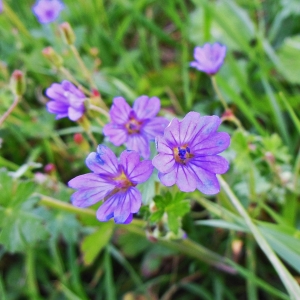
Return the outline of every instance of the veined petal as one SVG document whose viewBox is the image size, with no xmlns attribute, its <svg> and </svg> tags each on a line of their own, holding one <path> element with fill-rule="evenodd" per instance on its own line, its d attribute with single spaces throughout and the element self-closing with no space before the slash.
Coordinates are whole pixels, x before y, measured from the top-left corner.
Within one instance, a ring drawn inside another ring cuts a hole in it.
<svg viewBox="0 0 300 300">
<path fill-rule="evenodd" d="M 223 157 L 218 155 L 212 155 L 210 156 L 197 156 L 192 159 L 189 163 L 189 165 L 195 165 L 195 167 L 198 167 L 210 172 L 217 174 L 222 174 L 228 171 L 229 165 L 228 161 Z"/>
<path fill-rule="evenodd" d="M 108 189 L 112 190 L 115 186 L 115 183 L 99 176 L 98 174 L 93 173 L 90 173 L 86 174 L 80 175 L 72 179 L 68 182 L 68 186 L 71 188 L 75 189 L 96 188 L 100 187 L 107 190 Z"/>
<path fill-rule="evenodd" d="M 128 173 L 130 181 L 136 183 L 140 183 L 144 182 L 149 179 L 153 171 L 153 166 L 151 161 L 150 160 L 146 160 L 139 162 L 139 163 L 133 170 L 129 175 Z"/>
<path fill-rule="evenodd" d="M 67 114 L 68 112 L 68 105 L 65 104 L 65 103 L 54 101 L 50 101 L 46 103 L 47 109 L 50 113 L 59 114 Z"/>
<path fill-rule="evenodd" d="M 118 172 L 118 162 L 116 157 L 114 153 L 107 147 L 103 145 L 99 145 L 97 149 L 97 153 L 95 152 L 90 153 L 86 159 L 86 164 L 88 168 L 92 171 L 97 174 L 106 175 L 116 175 Z"/>
<path fill-rule="evenodd" d="M 165 138 L 161 136 L 157 136 L 156 139 L 156 147 L 158 152 L 160 153 L 171 154 L 173 155 L 173 150 L 166 140 L 165 139 Z"/>
<path fill-rule="evenodd" d="M 110 110 L 110 115 L 112 122 L 113 123 L 120 124 L 124 124 L 128 121 L 129 115 L 132 109 L 123 97 L 117 97 L 113 99 L 113 104 Z"/>
<path fill-rule="evenodd" d="M 159 178 L 162 184 L 164 184 L 166 186 L 172 186 L 176 183 L 177 173 L 177 167 L 174 167 L 171 171 L 167 173 L 163 173 L 159 172 L 158 175 Z"/>
<path fill-rule="evenodd" d="M 140 161 L 140 156 L 136 151 L 126 150 L 122 152 L 120 156 L 120 164 L 122 165 L 127 176 L 131 176 L 130 175 L 137 166 L 139 165 Z"/>
<path fill-rule="evenodd" d="M 118 197 L 116 197 L 117 194 L 109 198 L 101 205 L 97 211 L 96 216 L 99 221 L 105 222 L 112 218 L 114 216 L 114 212 L 117 206 L 119 201 Z"/>
<path fill-rule="evenodd" d="M 150 97 L 144 95 L 139 97 L 138 97 L 135 101 L 133 105 L 133 110 L 135 111 L 136 115 L 139 120 L 148 119 L 152 118 L 156 116 L 160 109 L 160 102 L 159 98 L 155 97 L 148 98 Z"/>
<path fill-rule="evenodd" d="M 153 139 L 158 136 L 162 136 L 164 132 L 164 129 L 168 126 L 169 122 L 168 120 L 163 117 L 156 117 L 147 121 L 146 121 L 143 127 L 143 132 L 146 133 L 149 139 Z"/>
<path fill-rule="evenodd" d="M 173 169 L 175 165 L 175 160 L 173 154 L 170 154 L 160 153 L 154 157 L 152 161 L 153 166 L 160 172 L 162 173 L 166 173 Z"/>
<path fill-rule="evenodd" d="M 192 192 L 196 189 L 197 185 L 197 178 L 193 172 L 186 166 L 178 164 L 177 169 L 177 174 L 176 183 L 181 191 L 186 192 Z"/>
<path fill-rule="evenodd" d="M 103 129 L 103 132 L 105 136 L 108 136 L 110 142 L 114 144 L 115 146 L 119 146 L 125 143 L 127 139 L 127 132 L 123 126 L 121 125 L 116 124 L 112 123 L 108 123 L 110 124 L 106 124 Z"/>
<path fill-rule="evenodd" d="M 138 152 L 144 159 L 148 159 L 150 155 L 150 147 L 149 142 L 147 138 L 141 134 L 130 134 L 132 135 L 128 135 L 128 138 L 125 144 L 128 150 L 133 150 Z"/>
<path fill-rule="evenodd" d="M 194 165 L 190 164 L 189 166 L 195 173 L 198 178 L 197 183 L 197 189 L 201 191 L 202 193 L 210 195 L 219 193 L 220 189 L 219 183 L 215 174 Z"/>
<path fill-rule="evenodd" d="M 114 212 L 114 218 L 116 223 L 125 223 L 131 213 L 136 213 L 140 209 L 141 203 L 141 194 L 136 188 L 132 187 L 127 190 L 127 191 L 123 193 L 118 195 L 119 199 L 118 204 Z"/>
<path fill-rule="evenodd" d="M 166 141 L 171 147 L 178 146 L 178 145 L 180 142 L 180 123 L 178 119 L 174 118 L 165 129 L 164 132 L 164 137 Z"/>
<path fill-rule="evenodd" d="M 208 137 L 208 138 L 196 144 L 196 141 L 192 146 L 192 152 L 194 155 L 201 156 L 215 155 L 225 150 L 229 146 L 230 142 L 230 137 L 228 133 L 224 132 L 216 132 Z"/>
<path fill-rule="evenodd" d="M 81 118 L 84 112 L 80 109 L 76 109 L 70 106 L 68 109 L 68 116 L 71 121 L 76 121 Z"/>
<path fill-rule="evenodd" d="M 192 140 L 199 130 L 199 125 L 201 124 L 200 119 L 201 121 L 200 114 L 196 112 L 189 112 L 180 123 L 180 130 L 179 145 L 182 145 L 188 143 Z"/>
</svg>

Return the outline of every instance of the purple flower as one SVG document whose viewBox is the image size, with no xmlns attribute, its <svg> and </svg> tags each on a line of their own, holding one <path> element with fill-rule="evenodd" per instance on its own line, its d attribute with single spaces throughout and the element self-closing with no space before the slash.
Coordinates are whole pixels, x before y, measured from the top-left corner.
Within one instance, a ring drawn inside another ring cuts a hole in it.
<svg viewBox="0 0 300 300">
<path fill-rule="evenodd" d="M 195 47 L 194 51 L 194 55 L 195 61 L 191 62 L 190 66 L 194 67 L 200 71 L 207 73 L 209 75 L 213 75 L 217 73 L 222 65 L 224 61 L 224 59 L 226 55 L 226 46 L 222 45 L 218 43 L 212 44 L 206 43 L 202 48 L 198 46 L 199 47 Z"/>
<path fill-rule="evenodd" d="M 156 137 L 157 148 L 159 155 L 155 156 L 152 162 L 159 172 L 158 175 L 160 180 L 164 185 L 169 186 L 177 184 L 180 190 L 186 192 L 191 192 L 197 189 L 206 194 L 214 194 L 218 193 L 220 189 L 216 174 L 223 174 L 228 170 L 229 165 L 225 158 L 218 155 L 230 145 L 230 136 L 224 132 L 216 132 L 221 122 L 220 118 L 216 116 L 208 116 L 200 117 L 200 114 L 195 112 L 189 112 L 182 121 L 174 118 L 164 132 L 164 137 Z"/>
<path fill-rule="evenodd" d="M 162 117 L 156 117 L 156 116 L 160 109 L 160 100 L 156 97 L 149 98 L 148 96 L 141 96 L 134 101 L 133 108 L 131 108 L 123 97 L 115 97 L 110 112 L 111 123 L 107 124 L 103 129 L 104 135 L 108 136 L 110 141 L 115 145 L 119 146 L 125 143 L 127 149 L 137 151 L 140 155 L 146 159 L 148 159 L 150 155 L 150 148 L 149 141 L 154 140 L 156 136 L 162 135 L 165 128 L 168 125 L 169 121 Z"/>
<path fill-rule="evenodd" d="M 55 21 L 58 17 L 61 11 L 64 7 L 63 3 L 59 0 L 40 0 L 35 3 L 35 5 L 31 8 L 38 19 L 39 22 L 43 24 L 48 23 Z"/>
<path fill-rule="evenodd" d="M 55 83 L 50 86 L 46 91 L 46 95 L 52 100 L 47 103 L 47 108 L 50 113 L 57 114 L 56 119 L 60 119 L 68 116 L 70 120 L 75 121 L 82 117 L 85 111 L 84 102 L 86 98 L 83 92 L 82 92 L 77 88 L 69 81 L 62 81 L 62 84 Z"/>
<path fill-rule="evenodd" d="M 141 161 L 138 153 L 134 151 L 128 151 L 126 150 L 122 152 L 118 161 L 115 155 L 110 149 L 103 145 L 99 145 L 96 152 L 90 153 L 86 159 L 86 163 L 88 167 L 93 173 L 86 174 L 78 176 L 71 180 L 68 184 L 70 188 L 79 189 L 72 196 L 71 200 L 73 204 L 78 207 L 85 207 L 90 206 L 102 200 L 104 201 L 97 212 L 97 219 L 100 221 L 107 221 L 114 216 L 115 223 L 120 223 L 127 224 L 131 222 L 133 213 L 137 213 L 141 205 L 141 194 L 136 187 L 136 185 L 145 181 L 150 177 L 153 171 L 153 167 L 150 160 Z"/>
<path fill-rule="evenodd" d="M 0 0 L 0 13 L 4 12 L 3 11 L 3 4 L 2 0 Z"/>
</svg>

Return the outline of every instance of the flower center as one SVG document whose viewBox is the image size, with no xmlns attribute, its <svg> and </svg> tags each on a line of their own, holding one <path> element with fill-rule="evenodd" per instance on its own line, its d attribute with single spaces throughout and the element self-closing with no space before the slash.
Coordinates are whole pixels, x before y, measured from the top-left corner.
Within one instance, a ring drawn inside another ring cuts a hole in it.
<svg viewBox="0 0 300 300">
<path fill-rule="evenodd" d="M 186 164 L 187 161 L 194 156 L 194 155 L 190 153 L 190 149 L 187 144 L 182 146 L 173 148 L 174 157 L 176 162 L 183 164 Z"/>
<path fill-rule="evenodd" d="M 130 118 L 126 125 L 125 126 L 128 132 L 128 134 L 134 134 L 139 133 L 141 128 L 142 122 L 139 121 L 134 118 Z"/>
<path fill-rule="evenodd" d="M 120 190 L 130 188 L 128 187 L 134 186 L 136 185 L 132 183 L 128 178 L 124 172 L 123 170 L 118 176 L 113 178 L 113 179 L 116 183 L 117 181 L 118 187 Z"/>
</svg>

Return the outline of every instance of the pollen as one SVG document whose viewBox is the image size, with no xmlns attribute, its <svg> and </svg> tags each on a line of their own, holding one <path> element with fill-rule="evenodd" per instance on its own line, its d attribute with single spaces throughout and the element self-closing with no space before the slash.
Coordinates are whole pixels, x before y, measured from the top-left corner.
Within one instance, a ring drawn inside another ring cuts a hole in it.
<svg viewBox="0 0 300 300">
<path fill-rule="evenodd" d="M 174 157 L 176 162 L 183 164 L 186 164 L 187 161 L 195 155 L 191 154 L 190 147 L 189 149 L 188 145 L 181 145 L 183 146 L 173 148 Z"/>
</svg>

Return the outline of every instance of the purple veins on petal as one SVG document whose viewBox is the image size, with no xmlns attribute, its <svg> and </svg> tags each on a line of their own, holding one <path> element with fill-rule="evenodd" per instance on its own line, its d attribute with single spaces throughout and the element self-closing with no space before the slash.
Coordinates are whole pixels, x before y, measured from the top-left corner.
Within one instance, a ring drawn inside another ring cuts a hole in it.
<svg viewBox="0 0 300 300">
<path fill-rule="evenodd" d="M 213 116 L 200 117 L 200 114 L 190 111 L 182 121 L 174 118 L 164 132 L 164 136 L 156 138 L 158 155 L 153 158 L 152 163 L 159 171 L 158 176 L 163 185 L 170 186 L 176 184 L 183 192 L 191 192 L 197 189 L 206 194 L 213 194 L 218 193 L 220 189 L 216 174 L 223 174 L 228 170 L 229 165 L 226 159 L 218 155 L 228 147 L 230 143 L 230 136 L 225 132 L 216 132 L 220 123 L 219 117 Z"/>
<path fill-rule="evenodd" d="M 118 223 L 127 224 L 131 222 L 133 213 L 137 213 L 141 205 L 141 194 L 134 186 L 145 181 L 151 176 L 153 169 L 152 162 L 148 160 L 141 161 L 138 153 L 134 151 L 122 151 L 119 162 L 114 153 L 107 147 L 103 145 L 99 145 L 96 152 L 90 153 L 85 161 L 87 165 L 93 173 L 86 174 L 78 176 L 68 182 L 70 187 L 78 190 L 71 197 L 73 205 L 81 207 L 86 207 L 103 200 L 104 202 L 99 208 L 97 212 L 97 217 L 99 221 L 106 221 L 112 218 Z"/>
<path fill-rule="evenodd" d="M 118 146 L 125 144 L 128 150 L 134 150 L 141 154 L 142 157 L 147 159 L 150 155 L 150 146 L 149 142 L 157 136 L 163 135 L 164 130 L 169 122 L 165 118 L 156 116 L 160 108 L 160 100 L 156 97 L 149 98 L 148 96 L 140 96 L 135 101 L 132 108 L 131 108 L 123 97 L 118 97 L 114 98 L 112 106 L 110 110 L 110 116 L 111 122 L 104 127 L 103 131 L 104 135 L 108 137 L 109 141 Z"/>
</svg>

